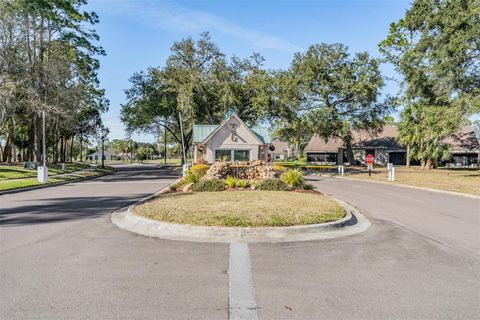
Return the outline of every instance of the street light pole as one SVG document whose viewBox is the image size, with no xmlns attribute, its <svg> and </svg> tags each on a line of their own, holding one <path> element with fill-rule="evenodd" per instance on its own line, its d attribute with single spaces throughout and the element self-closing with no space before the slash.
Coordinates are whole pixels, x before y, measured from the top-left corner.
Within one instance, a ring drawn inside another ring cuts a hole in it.
<svg viewBox="0 0 480 320">
<path fill-rule="evenodd" d="M 179 114 L 179 123 L 181 136 L 182 148 L 183 161 L 184 165 L 187 165 L 186 153 L 185 146 L 183 131 L 182 116 L 180 111 Z"/>
<path fill-rule="evenodd" d="M 46 167 L 46 132 L 45 115 L 45 111 L 42 111 L 42 131 L 43 139 L 42 137 L 43 143 L 43 147 L 42 145 L 43 153 L 43 166 Z"/>
<path fill-rule="evenodd" d="M 167 131 L 166 127 L 167 123 L 166 121 L 166 117 L 165 116 L 164 123 L 164 164 L 166 167 L 167 163 Z"/>
<path fill-rule="evenodd" d="M 102 139 L 101 137 L 102 142 L 102 146 L 101 161 L 102 159 L 101 164 L 101 168 L 104 168 L 104 143 L 105 137 L 103 133 L 102 134 Z"/>
<path fill-rule="evenodd" d="M 46 130 L 45 115 L 45 111 L 42 111 L 42 160 L 43 166 L 38 166 L 37 169 L 37 181 L 41 183 L 47 183 L 48 181 L 48 171 L 46 157 L 47 159 L 46 144 Z"/>
</svg>

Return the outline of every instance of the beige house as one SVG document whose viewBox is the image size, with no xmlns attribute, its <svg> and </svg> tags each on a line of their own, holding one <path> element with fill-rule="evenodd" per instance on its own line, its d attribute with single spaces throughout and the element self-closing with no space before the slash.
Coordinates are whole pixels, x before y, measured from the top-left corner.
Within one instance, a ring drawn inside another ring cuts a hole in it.
<svg viewBox="0 0 480 320">
<path fill-rule="evenodd" d="M 212 163 L 216 161 L 231 161 L 235 162 L 261 160 L 268 161 L 272 158 L 268 151 L 271 144 L 271 136 L 268 128 L 255 126 L 251 128 L 245 124 L 234 110 L 230 110 L 225 114 L 223 122 L 218 125 L 193 125 L 193 132 L 194 158 L 194 163 Z"/>
<path fill-rule="evenodd" d="M 406 147 L 398 143 L 396 139 L 397 133 L 396 127 L 391 125 L 385 125 L 379 133 L 373 135 L 365 131 L 352 130 L 352 147 L 356 165 L 365 164 L 366 155 L 372 154 L 375 158 L 375 163 L 384 165 L 388 163 L 392 163 L 398 165 L 404 165 L 406 162 Z M 444 142 L 450 146 L 452 153 L 452 158 L 445 162 L 451 165 L 460 166 L 478 166 L 480 155 L 480 147 L 479 142 L 475 135 L 473 128 L 469 126 L 463 126 L 459 132 L 444 140 Z M 306 147 L 307 161 L 312 163 L 331 164 L 341 164 L 348 162 L 346 154 L 346 148 L 342 140 L 335 138 L 326 140 L 318 136 L 313 136 Z M 410 163 L 415 164 L 416 160 Z"/>
<path fill-rule="evenodd" d="M 274 151 L 272 152 L 273 158 L 274 160 L 283 161 L 287 161 L 288 158 L 296 155 L 296 150 L 295 146 L 285 141 L 279 140 L 280 139 L 275 139 L 271 142 L 274 147 Z"/>
</svg>

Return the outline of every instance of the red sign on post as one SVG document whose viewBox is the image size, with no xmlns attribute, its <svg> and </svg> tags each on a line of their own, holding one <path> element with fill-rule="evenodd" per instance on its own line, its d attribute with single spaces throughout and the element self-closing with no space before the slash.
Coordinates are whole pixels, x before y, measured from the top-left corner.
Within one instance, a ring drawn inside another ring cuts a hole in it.
<svg viewBox="0 0 480 320">
<path fill-rule="evenodd" d="M 375 159 L 374 155 L 370 154 L 366 156 L 366 161 L 368 165 L 373 165 Z"/>
</svg>

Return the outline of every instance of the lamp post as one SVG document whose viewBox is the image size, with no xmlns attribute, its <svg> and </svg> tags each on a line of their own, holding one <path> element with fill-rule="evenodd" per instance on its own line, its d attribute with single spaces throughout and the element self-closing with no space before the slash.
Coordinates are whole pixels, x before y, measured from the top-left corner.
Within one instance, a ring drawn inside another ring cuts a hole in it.
<svg viewBox="0 0 480 320">
<path fill-rule="evenodd" d="M 45 111 L 42 111 L 42 160 L 43 165 L 38 167 L 37 170 L 37 178 L 38 182 L 43 183 L 47 183 L 48 181 L 48 169 L 46 163 L 47 152 L 46 151 L 46 127 L 45 118 L 46 116 Z"/>
<path fill-rule="evenodd" d="M 101 130 L 101 144 L 102 142 L 101 151 L 101 168 L 104 168 L 104 161 L 105 157 L 104 155 L 105 151 L 104 146 L 105 139 L 107 138 L 109 131 L 109 129 L 105 127 L 104 126 Z"/>
</svg>

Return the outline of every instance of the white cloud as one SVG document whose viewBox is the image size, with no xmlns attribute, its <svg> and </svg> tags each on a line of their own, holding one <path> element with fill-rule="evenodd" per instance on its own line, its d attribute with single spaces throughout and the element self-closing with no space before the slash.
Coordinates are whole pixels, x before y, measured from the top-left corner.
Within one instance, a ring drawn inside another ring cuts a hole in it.
<svg viewBox="0 0 480 320">
<path fill-rule="evenodd" d="M 136 17 L 141 21 L 148 24 L 152 27 L 167 30 L 172 30 L 185 32 L 198 33 L 205 31 L 209 31 L 229 36 L 234 37 L 256 48 L 277 50 L 291 53 L 303 50 L 300 47 L 279 37 L 264 33 L 232 23 L 220 17 L 204 11 L 196 10 L 191 9 L 172 2 L 156 1 L 114 0 L 98 0 L 93 3 L 99 5 L 110 13 L 117 14 L 129 14 Z"/>
</svg>

